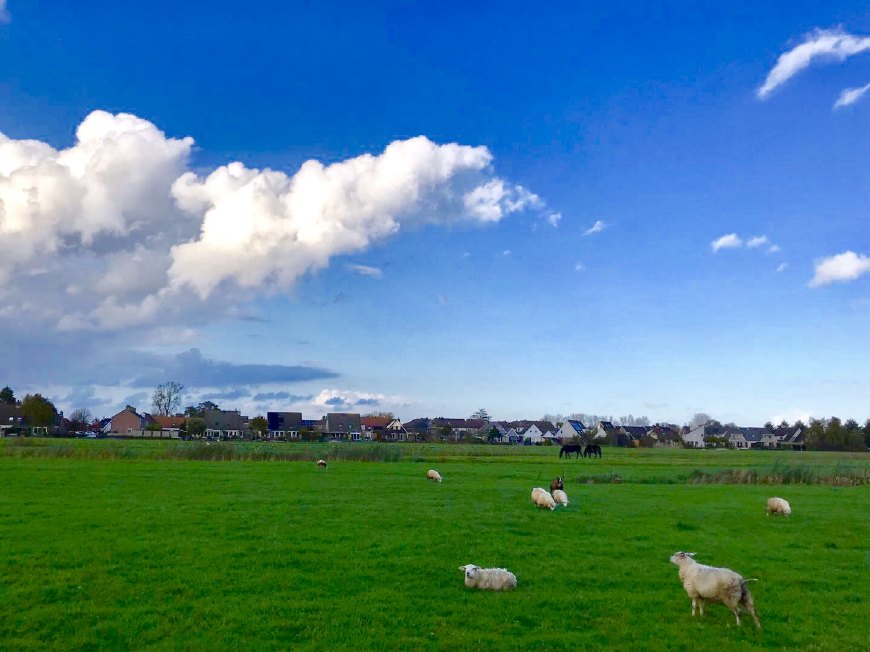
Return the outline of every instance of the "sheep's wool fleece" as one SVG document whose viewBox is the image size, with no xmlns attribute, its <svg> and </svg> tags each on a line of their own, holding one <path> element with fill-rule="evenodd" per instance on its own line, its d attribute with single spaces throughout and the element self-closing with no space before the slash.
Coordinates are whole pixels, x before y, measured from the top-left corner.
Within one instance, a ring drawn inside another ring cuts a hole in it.
<svg viewBox="0 0 870 652">
<path fill-rule="evenodd" d="M 738 603 L 742 594 L 744 581 L 743 577 L 730 569 L 708 566 L 691 560 L 692 564 L 679 564 L 679 576 L 689 597 L 699 597 L 709 600 L 728 603 L 728 596 Z"/>
<path fill-rule="evenodd" d="M 508 570 L 501 568 L 482 568 L 471 565 L 459 567 L 465 571 L 465 585 L 470 588 L 474 588 L 497 591 L 515 589 L 517 585 L 516 576 Z"/>
<path fill-rule="evenodd" d="M 442 483 L 443 479 L 439 472 L 435 470 L 429 470 L 427 473 L 427 479 L 431 480 Z"/>
<path fill-rule="evenodd" d="M 791 508 L 789 503 L 785 499 L 778 497 L 772 497 L 767 500 L 767 514 L 781 514 L 787 516 L 791 514 Z"/>
<path fill-rule="evenodd" d="M 564 491 L 560 489 L 555 489 L 552 494 L 553 500 L 558 504 L 565 506 L 569 504 L 568 496 Z"/>
<path fill-rule="evenodd" d="M 547 508 L 551 510 L 555 509 L 556 504 L 551 494 L 543 488 L 535 488 L 532 490 L 531 499 L 536 506 L 543 508 Z"/>
</svg>

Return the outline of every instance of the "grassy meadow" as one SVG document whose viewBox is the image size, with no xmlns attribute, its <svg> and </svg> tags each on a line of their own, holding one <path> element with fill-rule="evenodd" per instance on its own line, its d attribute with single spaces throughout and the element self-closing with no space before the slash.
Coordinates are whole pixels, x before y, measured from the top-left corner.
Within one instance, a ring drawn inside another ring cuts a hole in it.
<svg viewBox="0 0 870 652">
<path fill-rule="evenodd" d="M 237 444 L 227 461 L 187 458 L 201 454 L 187 442 L 0 440 L 0 649 L 432 649 L 775 649 L 867 650 L 870 631 L 870 488 L 867 483 L 765 485 L 691 481 L 727 470 L 761 470 L 759 478 L 869 477 L 867 454 L 604 449 L 603 460 L 558 460 L 556 448 L 415 445 Z M 690 602 L 668 557 L 677 550 L 695 551 L 699 562 L 727 566 L 759 582 L 750 584 L 763 629 L 735 625 L 729 610 L 710 604 L 704 617 L 692 619 Z M 518 590 L 507 594 L 466 590 L 459 565 L 506 566 L 518 576 Z M 564 475 L 571 504 L 554 512 L 537 511 L 528 500 L 532 486 L 546 486 L 556 474 Z M 788 498 L 795 513 L 790 519 L 765 517 L 764 502 L 771 494 Z M 425 481 L 425 470 L 436 467 L 445 478 L 443 485 Z M 310 460 L 323 456 L 331 460 L 327 471 L 316 468 Z M 299 460 L 281 459 L 290 450 Z"/>
</svg>

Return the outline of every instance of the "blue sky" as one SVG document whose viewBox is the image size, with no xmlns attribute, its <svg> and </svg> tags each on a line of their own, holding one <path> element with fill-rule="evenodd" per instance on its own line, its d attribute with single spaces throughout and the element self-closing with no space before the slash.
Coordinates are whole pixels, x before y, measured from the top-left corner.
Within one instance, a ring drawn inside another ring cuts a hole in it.
<svg viewBox="0 0 870 652">
<path fill-rule="evenodd" d="M 145 410 L 160 379 L 185 383 L 185 405 L 207 398 L 246 413 L 298 409 L 315 418 L 328 410 L 393 411 L 400 417 L 466 416 L 482 406 L 497 418 L 536 418 L 545 413 L 631 414 L 682 423 L 699 411 L 744 425 L 812 416 L 868 417 L 870 346 L 870 166 L 870 15 L 864 3 L 637 3 L 464 4 L 223 2 L 74 3 L 0 0 L 0 207 L 0 380 L 19 395 L 40 390 L 66 411 L 83 406 L 107 417 L 128 401 Z"/>
</svg>

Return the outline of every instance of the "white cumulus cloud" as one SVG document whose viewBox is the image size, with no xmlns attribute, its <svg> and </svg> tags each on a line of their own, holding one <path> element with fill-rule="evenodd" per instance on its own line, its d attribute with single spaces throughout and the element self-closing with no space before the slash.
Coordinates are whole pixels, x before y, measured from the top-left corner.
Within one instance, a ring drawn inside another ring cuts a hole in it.
<svg viewBox="0 0 870 652">
<path fill-rule="evenodd" d="M 188 172 L 180 177 L 171 188 L 179 207 L 203 220 L 199 238 L 173 247 L 169 275 L 172 288 L 188 286 L 206 298 L 221 281 L 230 280 L 246 288 L 268 283 L 287 288 L 308 271 L 326 266 L 333 256 L 361 251 L 407 226 L 465 221 L 482 223 L 499 221 L 506 214 L 539 205 L 540 201 L 534 194 L 490 175 L 491 155 L 486 148 L 454 144 L 438 145 L 423 136 L 391 143 L 380 156 L 366 154 L 327 166 L 313 160 L 305 163 L 293 177 L 277 171 L 250 169 L 238 162 L 223 166 L 204 178 Z"/>
<path fill-rule="evenodd" d="M 818 287 L 837 282 L 846 282 L 855 280 L 861 276 L 870 273 L 870 257 L 850 251 L 842 253 L 819 260 L 815 264 L 815 274 L 809 283 L 809 287 Z"/>
<path fill-rule="evenodd" d="M 851 105 L 858 101 L 870 88 L 870 83 L 869 83 L 861 87 L 844 89 L 835 103 L 833 107 L 835 109 Z"/>
<path fill-rule="evenodd" d="M 153 124 L 133 115 L 94 111 L 77 127 L 75 144 L 62 150 L 36 140 L 14 139 L 0 133 L 0 319 L 14 312 L 18 319 L 41 319 L 65 330 L 110 330 L 190 318 L 200 323 L 229 314 L 230 308 L 252 298 L 257 291 L 288 290 L 301 275 L 326 266 L 337 256 L 364 251 L 368 246 L 406 229 L 428 225 L 491 224 L 520 211 L 531 210 L 548 220 L 554 214 L 536 194 L 496 176 L 492 168 L 492 155 L 486 147 L 435 143 L 422 136 L 390 143 L 380 154 L 365 154 L 328 165 L 310 159 L 293 174 L 230 163 L 200 176 L 188 170 L 193 138 L 169 138 Z M 380 269 L 351 265 L 354 272 L 376 277 Z"/>
<path fill-rule="evenodd" d="M 716 252 L 724 248 L 736 248 L 743 245 L 743 241 L 734 233 L 724 235 L 712 242 L 711 243 L 712 251 Z"/>
<path fill-rule="evenodd" d="M 747 241 L 746 246 L 749 248 L 755 248 L 763 245 L 769 242 L 767 236 L 754 236 Z"/>
<path fill-rule="evenodd" d="M 170 185 L 184 170 L 193 142 L 191 138 L 169 139 L 151 123 L 128 114 L 113 115 L 102 111 L 94 111 L 77 128 L 75 146 L 59 151 L 36 140 L 13 140 L 0 133 L 0 282 L 7 280 L 15 269 L 61 250 L 65 253 L 93 247 L 100 235 L 141 240 L 167 229 L 177 215 L 168 192 Z"/>
<path fill-rule="evenodd" d="M 870 50 L 870 36 L 856 36 L 839 29 L 822 30 L 818 29 L 806 35 L 801 43 L 781 55 L 757 92 L 758 99 L 766 99 L 772 91 L 796 74 L 809 66 L 815 61 L 842 61 L 852 56 Z"/>
</svg>

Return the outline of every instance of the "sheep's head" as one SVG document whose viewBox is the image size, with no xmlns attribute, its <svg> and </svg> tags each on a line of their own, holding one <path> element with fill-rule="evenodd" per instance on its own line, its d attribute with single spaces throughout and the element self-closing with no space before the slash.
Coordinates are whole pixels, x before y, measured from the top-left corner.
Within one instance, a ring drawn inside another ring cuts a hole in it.
<svg viewBox="0 0 870 652">
<path fill-rule="evenodd" d="M 692 552 L 675 552 L 670 558 L 670 562 L 675 564 L 679 566 L 690 561 L 694 561 L 693 558 L 696 553 Z"/>
<path fill-rule="evenodd" d="M 458 568 L 464 571 L 466 578 L 471 579 L 475 577 L 480 567 L 472 564 L 467 564 Z"/>
</svg>

